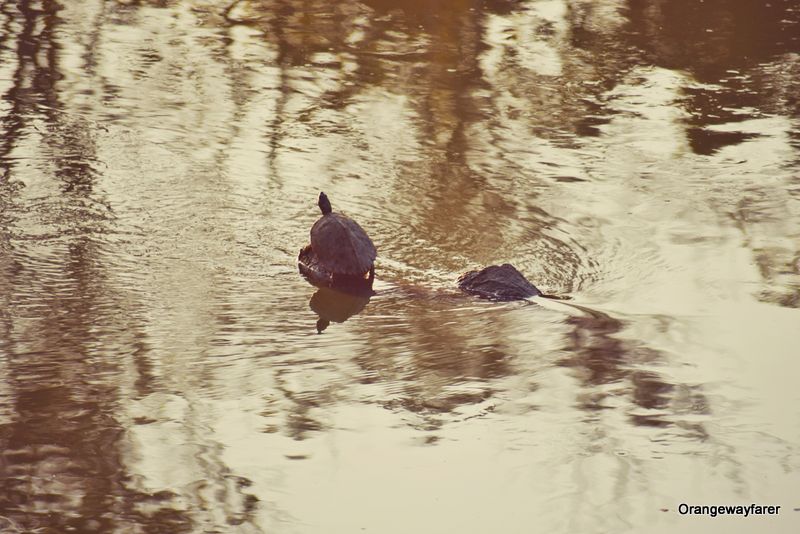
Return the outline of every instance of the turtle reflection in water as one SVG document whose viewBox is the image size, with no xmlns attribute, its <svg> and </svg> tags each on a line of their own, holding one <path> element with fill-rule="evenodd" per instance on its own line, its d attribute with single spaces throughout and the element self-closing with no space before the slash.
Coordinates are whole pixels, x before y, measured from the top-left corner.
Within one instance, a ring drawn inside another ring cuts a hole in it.
<svg viewBox="0 0 800 534">
<path fill-rule="evenodd" d="M 331 322 L 342 323 L 352 316 L 361 312 L 370 300 L 370 294 L 355 294 L 342 292 L 329 288 L 319 288 L 310 299 L 309 306 L 319 317 L 316 324 L 317 332 L 321 333 L 328 327 Z"/>
<path fill-rule="evenodd" d="M 317 323 L 317 329 L 320 334 L 331 322 L 342 322 L 363 309 L 373 294 L 374 264 L 377 255 L 375 247 L 368 235 L 355 221 L 339 213 L 333 213 L 328 197 L 321 191 L 318 202 L 322 215 L 313 226 L 310 233 L 311 243 L 302 249 L 298 257 L 298 269 L 313 285 L 323 288 L 312 297 L 310 306 L 320 317 Z M 510 264 L 488 266 L 480 270 L 464 273 L 458 280 L 458 287 L 466 293 L 490 300 L 502 301 L 523 300 L 531 297 L 545 296 L 514 267 Z"/>
</svg>

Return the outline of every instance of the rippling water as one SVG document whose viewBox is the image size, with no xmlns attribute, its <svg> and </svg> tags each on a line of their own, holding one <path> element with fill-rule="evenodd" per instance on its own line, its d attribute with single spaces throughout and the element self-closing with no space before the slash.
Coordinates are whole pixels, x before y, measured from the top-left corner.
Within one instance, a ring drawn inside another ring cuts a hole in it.
<svg viewBox="0 0 800 534">
<path fill-rule="evenodd" d="M 14 0 L 0 7 L 0 532 L 562 533 L 651 532 L 797 532 L 800 525 L 800 390 L 797 386 L 800 292 L 800 11 L 795 1 L 650 0 L 236 1 L 171 0 L 66 2 Z M 321 190 L 369 231 L 379 250 L 375 296 L 356 297 L 315 289 L 298 275 L 295 258 L 318 214 L 315 195 Z M 510 261 L 545 291 L 568 299 L 493 304 L 457 294 L 455 280 L 465 269 Z M 781 505 L 778 516 L 702 518 L 678 513 L 680 503 Z"/>
</svg>

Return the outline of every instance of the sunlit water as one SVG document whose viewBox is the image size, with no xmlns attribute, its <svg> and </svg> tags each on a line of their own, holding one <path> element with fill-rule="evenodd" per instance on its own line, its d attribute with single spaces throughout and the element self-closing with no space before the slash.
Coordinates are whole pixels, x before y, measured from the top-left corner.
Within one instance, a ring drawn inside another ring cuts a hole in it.
<svg viewBox="0 0 800 534">
<path fill-rule="evenodd" d="M 800 319 L 800 10 L 794 1 L 407 1 L 67 2 L 13 0 L 0 6 L 0 464 L 0 532 L 530 533 L 683 532 L 797 532 L 800 524 L 800 400 L 798 350 Z M 318 215 L 315 198 L 320 190 L 367 229 L 378 247 L 376 294 L 369 299 L 318 291 L 297 274 L 296 257 Z M 569 299 L 496 304 L 460 295 L 454 281 L 465 269 L 510 261 L 543 290 Z M 680 503 L 781 505 L 778 516 L 710 517 L 680 515 Z M 331 324 L 318 335 L 320 316 Z"/>
</svg>

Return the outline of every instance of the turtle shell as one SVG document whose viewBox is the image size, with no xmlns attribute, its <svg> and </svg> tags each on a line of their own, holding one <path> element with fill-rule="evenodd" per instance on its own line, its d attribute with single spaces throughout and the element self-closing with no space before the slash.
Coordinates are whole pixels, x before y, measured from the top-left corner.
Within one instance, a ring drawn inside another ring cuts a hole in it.
<svg viewBox="0 0 800 534">
<path fill-rule="evenodd" d="M 520 300 L 541 295 L 540 291 L 532 284 L 514 267 L 510 263 L 501 265 L 492 265 L 478 271 L 470 271 L 461 275 L 458 280 L 459 287 L 466 292 L 484 298 L 501 301 Z"/>
<path fill-rule="evenodd" d="M 372 269 L 377 253 L 375 246 L 364 230 L 353 220 L 338 213 L 330 213 L 321 217 L 313 226 L 310 233 L 311 241 L 311 246 L 320 265 L 330 272 L 345 275 L 361 275 Z"/>
</svg>

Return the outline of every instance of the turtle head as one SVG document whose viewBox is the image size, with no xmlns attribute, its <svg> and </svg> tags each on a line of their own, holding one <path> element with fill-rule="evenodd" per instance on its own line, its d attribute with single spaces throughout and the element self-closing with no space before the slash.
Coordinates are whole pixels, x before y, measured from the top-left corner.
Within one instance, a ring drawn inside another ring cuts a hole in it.
<svg viewBox="0 0 800 534">
<path fill-rule="evenodd" d="M 324 192 L 320 192 L 318 203 L 319 208 L 320 208 L 323 215 L 326 215 L 332 212 L 331 204 L 327 196 Z"/>
</svg>

